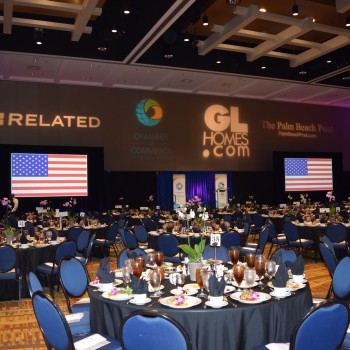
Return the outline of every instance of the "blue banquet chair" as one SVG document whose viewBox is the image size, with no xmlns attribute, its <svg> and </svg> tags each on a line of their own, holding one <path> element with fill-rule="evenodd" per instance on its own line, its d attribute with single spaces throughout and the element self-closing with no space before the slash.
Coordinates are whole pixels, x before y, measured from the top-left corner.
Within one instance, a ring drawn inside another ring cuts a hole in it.
<svg viewBox="0 0 350 350">
<path fill-rule="evenodd" d="M 80 336 L 73 336 L 66 318 L 59 306 L 47 295 L 41 291 L 38 291 L 33 294 L 32 303 L 36 319 L 41 331 L 48 349 L 65 350 L 74 350 L 78 344 L 79 340 L 88 343 L 92 336 L 96 336 L 97 334 Z M 106 350 L 122 350 L 121 345 L 119 341 L 108 336 L 104 335 L 99 335 L 102 336 L 100 345 L 93 346 L 93 349 Z"/>
<path fill-rule="evenodd" d="M 141 248 L 129 249 L 125 248 L 122 252 L 121 251 L 117 258 L 117 267 L 120 268 L 124 266 L 125 266 L 125 261 L 134 253 L 136 253 L 137 256 L 142 255 L 144 258 L 146 262 L 147 260 L 147 253 L 142 249 Z"/>
<path fill-rule="evenodd" d="M 250 253 L 259 254 L 263 254 L 269 235 L 269 227 L 266 226 L 265 225 L 260 233 L 258 243 L 248 243 L 245 247 L 241 247 L 240 250 L 240 255 L 243 257 Z"/>
<path fill-rule="evenodd" d="M 125 318 L 123 320 L 119 332 L 119 338 L 124 349 L 129 350 L 147 350 L 156 349 L 179 350 L 191 350 L 192 348 L 189 337 L 185 329 L 178 322 L 166 315 L 154 310 L 138 310 L 131 313 Z"/>
<path fill-rule="evenodd" d="M 14 281 L 18 283 L 18 299 L 20 303 L 21 298 L 22 278 L 21 271 L 17 267 L 17 260 L 16 251 L 13 247 L 9 245 L 4 246 L 0 247 L 0 280 L 4 281 L 5 280 L 10 280 Z"/>
<path fill-rule="evenodd" d="M 350 291 L 350 257 L 344 257 L 337 265 L 334 272 L 332 281 L 332 285 L 333 293 L 337 299 L 346 302 L 347 305 L 349 305 Z"/>
<path fill-rule="evenodd" d="M 228 249 L 230 249 L 232 247 L 236 247 L 240 246 L 240 235 L 238 231 L 228 231 L 223 234 L 221 240 L 221 244 L 227 248 Z"/>
<path fill-rule="evenodd" d="M 301 350 L 312 349 L 323 350 L 340 349 L 346 334 L 350 318 L 349 310 L 342 302 L 326 300 L 312 307 L 302 318 L 292 332 L 289 340 L 290 342 L 288 347 L 288 343 L 284 343 L 289 350 Z M 269 348 L 266 346 L 260 346 L 253 349 L 254 350 L 262 350 Z"/>
<path fill-rule="evenodd" d="M 282 248 L 278 248 L 272 255 L 271 258 L 272 260 L 274 256 L 280 252 L 281 252 L 282 260 L 283 263 L 286 263 L 286 261 L 294 262 L 297 258 L 297 255 L 294 250 L 287 250 Z"/>
<path fill-rule="evenodd" d="M 72 240 L 76 242 L 77 242 L 78 238 L 80 234 L 84 229 L 82 227 L 78 226 L 74 226 L 70 228 L 69 227 L 68 234 L 68 239 Z"/>
<path fill-rule="evenodd" d="M 80 254 L 82 253 L 77 252 L 76 259 L 80 261 L 85 267 L 89 261 L 91 253 L 94 243 L 96 235 L 97 234 L 93 234 L 90 238 L 89 241 L 85 254 Z"/>
<path fill-rule="evenodd" d="M 331 224 L 327 226 L 326 231 L 326 236 L 328 237 L 332 244 L 336 252 L 336 253 L 341 250 L 344 250 L 346 254 L 348 251 L 348 236 L 346 227 L 342 224 Z"/>
<path fill-rule="evenodd" d="M 255 214 L 252 218 L 252 223 L 250 227 L 250 233 L 253 237 L 253 243 L 255 240 L 256 236 L 260 234 L 262 230 L 265 223 L 265 219 L 259 214 Z"/>
<path fill-rule="evenodd" d="M 148 247 L 148 234 L 146 229 L 145 226 L 142 225 L 138 225 L 134 227 L 134 234 L 137 240 L 139 247 L 143 249 L 147 249 Z"/>
<path fill-rule="evenodd" d="M 118 228 L 119 228 L 117 224 L 114 224 L 109 227 L 108 228 L 105 239 L 99 238 L 95 239 L 94 244 L 94 245 L 98 247 L 103 251 L 103 255 L 105 256 L 109 253 L 109 249 L 111 246 L 114 250 L 116 257 L 117 255 L 116 245 L 122 241 L 118 235 Z"/>
<path fill-rule="evenodd" d="M 77 244 L 77 253 L 78 253 L 82 254 L 87 248 L 89 241 L 89 232 L 85 230 L 81 231 L 78 237 L 76 242 Z"/>
<path fill-rule="evenodd" d="M 134 249 L 138 247 L 138 245 L 136 237 L 130 230 L 126 229 L 120 229 L 121 238 L 125 246 L 126 247 L 130 249 Z"/>
<path fill-rule="evenodd" d="M 58 275 L 58 266 L 62 258 L 67 256 L 74 257 L 76 253 L 76 243 L 73 241 L 64 241 L 58 245 L 54 256 L 51 262 L 46 262 L 37 266 L 36 273 L 40 276 L 42 276 L 47 283 L 50 289 L 50 293 L 53 298 L 53 285 L 57 282 L 56 278 Z M 57 290 L 59 285 L 57 284 Z"/>
<path fill-rule="evenodd" d="M 179 249 L 178 247 L 179 243 L 176 237 L 171 234 L 163 234 L 158 237 L 158 247 L 159 251 L 162 251 L 164 255 L 164 261 L 167 262 L 180 263 L 181 259 L 179 253 Z"/>
<path fill-rule="evenodd" d="M 203 257 L 203 259 L 212 259 L 221 260 L 225 263 L 227 263 L 229 260 L 228 253 L 228 249 L 224 246 L 222 245 L 218 247 L 210 246 L 211 245 L 206 245 L 202 255 Z"/>
<path fill-rule="evenodd" d="M 325 243 L 321 241 L 319 244 L 319 250 L 322 257 L 325 263 L 329 273 L 332 279 L 338 262 L 330 246 Z M 331 283 L 327 293 L 327 299 L 331 297 L 332 291 L 332 283 Z"/>
<path fill-rule="evenodd" d="M 39 280 L 35 274 L 34 272 L 30 271 L 26 276 L 27 283 L 29 292 L 30 293 L 30 297 L 32 297 L 35 292 L 38 291 L 44 291 L 42 286 Z"/>
<path fill-rule="evenodd" d="M 72 305 L 70 299 L 71 298 L 76 299 L 82 297 L 87 290 L 87 286 L 89 281 L 85 267 L 75 258 L 71 257 L 64 257 L 59 264 L 59 275 L 60 281 L 64 294 L 66 300 L 69 313 L 72 314 L 82 313 L 83 316 L 78 323 L 72 323 L 71 330 L 73 335 L 80 334 L 90 333 L 90 303 L 88 298 L 81 299 Z"/>
</svg>

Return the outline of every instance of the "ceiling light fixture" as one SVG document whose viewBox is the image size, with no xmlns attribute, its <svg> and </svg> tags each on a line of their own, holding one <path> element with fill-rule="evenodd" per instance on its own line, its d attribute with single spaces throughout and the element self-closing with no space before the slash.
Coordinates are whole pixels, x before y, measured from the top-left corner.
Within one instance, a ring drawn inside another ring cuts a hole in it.
<svg viewBox="0 0 350 350">
<path fill-rule="evenodd" d="M 36 44 L 40 46 L 41 45 L 43 44 L 43 38 L 44 34 L 43 33 L 43 29 L 41 28 L 34 28 L 34 39 Z"/>
<path fill-rule="evenodd" d="M 346 18 L 346 22 L 345 26 L 348 27 L 350 27 L 350 16 L 347 16 Z"/>
<path fill-rule="evenodd" d="M 208 16 L 207 15 L 203 15 L 202 20 L 202 25 L 204 26 L 208 26 L 209 24 Z"/>
<path fill-rule="evenodd" d="M 266 13 L 267 11 L 265 7 L 260 7 L 259 10 L 259 12 Z"/>
<path fill-rule="evenodd" d="M 292 7 L 292 12 L 293 16 L 297 16 L 299 15 L 299 11 L 298 6 L 294 0 L 294 5 Z"/>
<path fill-rule="evenodd" d="M 217 59 L 216 64 L 221 64 L 222 63 L 220 59 Z"/>
<path fill-rule="evenodd" d="M 226 2 L 228 5 L 232 5 L 235 6 L 241 3 L 241 0 L 226 0 Z"/>
</svg>

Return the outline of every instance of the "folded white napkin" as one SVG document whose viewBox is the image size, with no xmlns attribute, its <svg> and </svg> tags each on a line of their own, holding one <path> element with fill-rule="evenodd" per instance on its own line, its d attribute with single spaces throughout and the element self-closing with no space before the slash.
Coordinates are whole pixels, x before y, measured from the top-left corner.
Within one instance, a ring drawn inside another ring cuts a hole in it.
<svg viewBox="0 0 350 350">
<path fill-rule="evenodd" d="M 266 347 L 271 350 L 289 350 L 289 345 L 291 344 L 287 343 L 269 343 L 271 344 L 267 344 Z"/>
<path fill-rule="evenodd" d="M 70 323 L 78 322 L 83 318 L 84 314 L 82 313 L 75 313 L 73 314 L 69 314 L 65 315 L 67 322 Z"/>
<path fill-rule="evenodd" d="M 94 334 L 90 336 L 74 343 L 74 346 L 76 350 L 95 350 L 101 348 L 101 347 L 110 343 L 108 340 L 99 334 Z"/>
</svg>

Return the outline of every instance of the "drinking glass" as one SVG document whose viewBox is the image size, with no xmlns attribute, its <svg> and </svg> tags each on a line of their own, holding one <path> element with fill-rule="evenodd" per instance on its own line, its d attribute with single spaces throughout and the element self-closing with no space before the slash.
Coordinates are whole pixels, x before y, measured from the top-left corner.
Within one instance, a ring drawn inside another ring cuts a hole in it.
<svg viewBox="0 0 350 350">
<path fill-rule="evenodd" d="M 142 269 L 146 268 L 145 267 L 145 260 L 143 256 L 141 255 L 140 255 L 136 257 L 135 260 L 136 261 L 141 263 L 142 265 Z"/>
<path fill-rule="evenodd" d="M 125 260 L 125 266 L 133 267 L 132 266 L 133 262 L 134 264 L 134 259 L 130 258 L 129 258 Z"/>
<path fill-rule="evenodd" d="M 159 251 L 158 250 L 155 254 L 155 261 L 157 265 L 157 266 L 161 266 L 163 264 L 164 256 L 163 252 Z"/>
<path fill-rule="evenodd" d="M 132 268 L 129 266 L 125 266 L 121 268 L 122 272 L 122 276 L 126 289 L 130 289 L 129 284 L 131 281 L 131 275 L 133 272 Z"/>
<path fill-rule="evenodd" d="M 255 266 L 255 254 L 253 253 L 248 253 L 246 256 L 246 262 L 248 267 L 250 268 L 254 268 Z"/>
<path fill-rule="evenodd" d="M 159 288 L 160 288 L 161 282 L 161 276 L 160 272 L 152 270 L 154 271 L 151 271 L 149 278 L 150 277 L 149 281 L 151 286 L 152 286 L 155 291 L 151 296 L 152 297 L 159 297 L 161 296 Z"/>
<path fill-rule="evenodd" d="M 234 247 L 230 248 L 228 253 L 229 255 L 230 260 L 234 266 L 235 265 L 238 263 L 240 255 L 240 249 L 237 247 Z"/>
<path fill-rule="evenodd" d="M 248 287 L 251 288 L 254 284 L 256 276 L 256 272 L 255 268 L 251 268 L 247 267 L 244 271 L 244 275 L 245 281 Z"/>
<path fill-rule="evenodd" d="M 49 242 L 51 242 L 52 236 L 52 232 L 51 231 L 47 231 L 46 233 L 46 237 Z"/>
<path fill-rule="evenodd" d="M 244 277 L 244 270 L 245 270 L 243 265 L 241 264 L 235 264 L 233 270 L 234 274 L 234 278 L 238 286 L 238 287 L 237 291 L 241 291 L 240 287 Z"/>
<path fill-rule="evenodd" d="M 206 297 L 206 295 L 203 290 L 204 286 L 204 282 L 207 274 L 208 274 L 208 270 L 206 269 L 201 268 L 196 270 L 196 281 L 200 288 L 201 289 L 199 295 L 198 293 L 198 297 Z M 204 281 L 203 279 L 204 277 Z"/>
<path fill-rule="evenodd" d="M 147 261 L 149 266 L 152 267 L 155 265 L 155 254 L 153 253 L 148 253 L 147 256 Z"/>
<path fill-rule="evenodd" d="M 265 264 L 266 272 L 267 275 L 270 280 L 271 280 L 274 275 L 275 275 L 276 271 L 276 262 L 272 260 L 267 260 Z"/>
<path fill-rule="evenodd" d="M 134 276 L 138 277 L 139 278 L 141 277 L 143 269 L 143 265 L 142 263 L 138 261 L 134 261 L 132 265 L 132 269 Z"/>
<path fill-rule="evenodd" d="M 201 269 L 202 283 L 204 287 L 207 291 L 209 294 L 209 279 L 211 275 L 211 273 L 205 268 L 203 268 Z M 206 298 L 209 298 L 207 297 L 209 296 L 205 295 Z"/>
<path fill-rule="evenodd" d="M 164 268 L 159 266 L 155 266 L 154 269 L 154 271 L 160 273 L 161 279 L 161 285 L 163 281 L 164 281 L 165 275 L 165 270 Z M 159 289 L 159 294 L 164 294 L 164 292 L 160 290 Z"/>
<path fill-rule="evenodd" d="M 256 274 L 258 275 L 259 279 L 258 285 L 261 286 L 263 286 L 264 285 L 261 280 L 265 273 L 265 257 L 261 254 L 259 254 L 255 256 L 255 266 Z"/>
</svg>

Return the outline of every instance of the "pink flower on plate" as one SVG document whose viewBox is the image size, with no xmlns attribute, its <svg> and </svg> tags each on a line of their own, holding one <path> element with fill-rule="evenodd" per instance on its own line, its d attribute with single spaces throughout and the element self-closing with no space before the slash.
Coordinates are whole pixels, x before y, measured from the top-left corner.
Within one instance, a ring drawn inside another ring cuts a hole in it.
<svg viewBox="0 0 350 350">
<path fill-rule="evenodd" d="M 179 295 L 175 297 L 175 305 L 180 305 L 184 304 L 185 300 L 185 297 L 183 295 Z"/>
<path fill-rule="evenodd" d="M 119 294 L 118 293 L 118 289 L 114 287 L 113 287 L 110 292 L 110 294 L 115 295 Z"/>
</svg>

